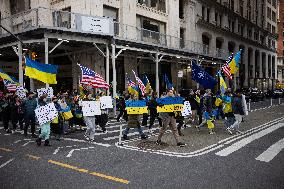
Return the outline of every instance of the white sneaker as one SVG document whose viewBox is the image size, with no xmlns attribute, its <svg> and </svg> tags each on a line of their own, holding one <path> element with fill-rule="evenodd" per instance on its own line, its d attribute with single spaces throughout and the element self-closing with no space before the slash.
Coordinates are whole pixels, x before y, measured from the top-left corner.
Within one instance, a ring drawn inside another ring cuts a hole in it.
<svg viewBox="0 0 284 189">
<path fill-rule="evenodd" d="M 229 127 L 226 129 L 228 131 L 231 136 L 233 133 Z"/>
</svg>

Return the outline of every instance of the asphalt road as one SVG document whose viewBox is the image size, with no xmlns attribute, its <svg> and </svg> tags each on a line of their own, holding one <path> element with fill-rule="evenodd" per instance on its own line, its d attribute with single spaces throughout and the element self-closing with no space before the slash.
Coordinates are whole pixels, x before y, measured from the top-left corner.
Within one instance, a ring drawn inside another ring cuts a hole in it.
<svg viewBox="0 0 284 189">
<path fill-rule="evenodd" d="M 284 183 L 284 138 L 284 105 L 263 110 L 257 110 L 260 116 L 268 116 L 267 111 L 280 115 L 277 119 L 273 118 L 266 124 L 260 121 L 254 129 L 246 132 L 242 135 L 235 135 L 225 141 L 219 143 L 216 149 L 212 147 L 192 155 L 178 154 L 165 155 L 148 151 L 118 148 L 113 141 L 107 141 L 101 138 L 95 143 L 90 143 L 80 139 L 76 141 L 68 139 L 60 141 L 51 140 L 52 147 L 37 147 L 33 138 L 25 138 L 19 134 L 6 134 L 0 128 L 0 188 L 7 189 L 20 188 L 18 189 L 55 188 L 77 189 L 82 188 L 148 188 L 216 188 L 220 189 L 235 188 L 255 188 L 284 189 Z M 75 138 L 83 133 L 68 138 Z M 260 104 L 254 104 L 262 108 Z"/>
</svg>

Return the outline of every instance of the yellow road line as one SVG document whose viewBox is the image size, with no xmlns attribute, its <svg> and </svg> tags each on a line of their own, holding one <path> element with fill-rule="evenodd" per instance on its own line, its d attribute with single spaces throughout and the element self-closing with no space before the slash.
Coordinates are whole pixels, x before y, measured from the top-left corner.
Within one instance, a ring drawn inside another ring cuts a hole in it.
<svg viewBox="0 0 284 189">
<path fill-rule="evenodd" d="M 0 150 L 8 152 L 11 152 L 13 150 L 5 148 L 0 148 Z"/>
<path fill-rule="evenodd" d="M 30 158 L 35 160 L 39 160 L 41 157 L 36 156 L 28 154 L 26 156 Z"/>
<path fill-rule="evenodd" d="M 85 169 L 81 169 L 77 167 L 70 165 L 55 161 L 51 160 L 48 160 L 49 163 L 53 164 L 66 168 L 74 170 L 80 172 L 89 174 L 95 176 L 110 180 L 126 184 L 129 184 L 130 181 L 123 179 L 107 175 L 101 173 L 93 172 L 90 171 Z"/>
</svg>

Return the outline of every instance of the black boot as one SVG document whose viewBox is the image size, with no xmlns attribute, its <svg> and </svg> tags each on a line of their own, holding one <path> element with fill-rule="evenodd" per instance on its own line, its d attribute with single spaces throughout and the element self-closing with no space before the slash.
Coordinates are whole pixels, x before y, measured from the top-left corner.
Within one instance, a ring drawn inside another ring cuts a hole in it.
<svg viewBox="0 0 284 189">
<path fill-rule="evenodd" d="M 47 140 L 49 139 L 45 140 L 45 142 L 44 146 L 52 146 L 49 144 L 49 140 Z"/>
<path fill-rule="evenodd" d="M 147 135 L 143 134 L 141 135 L 141 139 L 147 139 L 149 137 Z"/>
<path fill-rule="evenodd" d="M 129 140 L 129 137 L 127 135 L 123 135 L 122 139 L 123 138 L 125 140 Z"/>
<path fill-rule="evenodd" d="M 41 140 L 43 139 L 39 138 L 36 140 L 37 145 L 40 146 L 41 144 Z"/>
</svg>

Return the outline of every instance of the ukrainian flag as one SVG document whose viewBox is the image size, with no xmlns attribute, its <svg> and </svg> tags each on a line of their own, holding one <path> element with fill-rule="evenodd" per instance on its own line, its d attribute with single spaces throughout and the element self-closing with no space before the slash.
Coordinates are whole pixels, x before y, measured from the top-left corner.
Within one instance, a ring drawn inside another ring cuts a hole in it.
<svg viewBox="0 0 284 189">
<path fill-rule="evenodd" d="M 152 89 L 149 81 L 147 76 L 145 74 L 143 78 L 143 83 L 146 87 L 146 93 L 148 93 L 149 94 L 151 90 Z"/>
<path fill-rule="evenodd" d="M 9 81 L 14 82 L 14 79 L 7 74 L 1 69 L 0 70 L 0 76 L 1 78 Z"/>
<path fill-rule="evenodd" d="M 227 88 L 227 86 L 222 76 L 220 71 L 219 71 L 220 85 L 220 90 L 222 95 L 224 95 L 225 92 Z"/>
<path fill-rule="evenodd" d="M 26 58 L 26 62 L 25 75 L 31 78 L 36 79 L 45 83 L 52 84 L 57 84 L 56 77 L 58 66 L 56 65 L 45 64 L 35 61 L 32 60 L 28 58 Z"/>
<path fill-rule="evenodd" d="M 228 63 L 230 64 L 228 64 L 230 68 L 230 73 L 233 74 L 234 74 L 238 71 L 239 67 L 239 62 L 241 58 L 241 51 L 243 50 L 240 50 L 234 57 L 231 62 Z"/>
<path fill-rule="evenodd" d="M 146 101 L 144 100 L 128 100 L 125 102 L 127 113 L 128 114 L 130 115 L 131 114 L 141 115 L 145 113 L 148 113 L 148 109 L 146 103 Z"/>
</svg>

